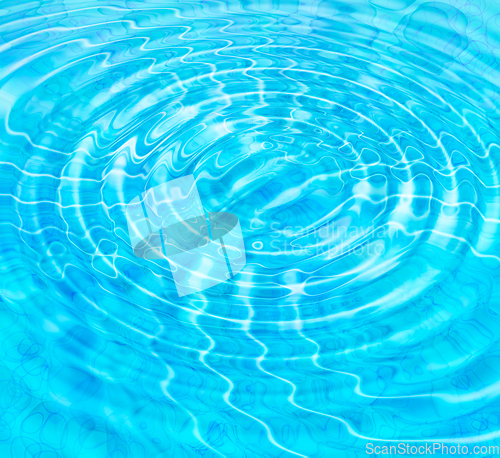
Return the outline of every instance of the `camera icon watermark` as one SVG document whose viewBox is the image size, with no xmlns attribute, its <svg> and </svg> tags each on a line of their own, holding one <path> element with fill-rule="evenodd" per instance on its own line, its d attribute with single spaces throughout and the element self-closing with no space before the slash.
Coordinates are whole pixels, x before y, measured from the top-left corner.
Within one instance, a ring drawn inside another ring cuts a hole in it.
<svg viewBox="0 0 500 458">
<path fill-rule="evenodd" d="M 246 257 L 243 237 L 239 220 L 236 215 L 226 212 L 206 212 L 203 207 L 193 175 L 183 177 L 166 182 L 149 189 L 132 200 L 126 207 L 126 215 L 131 243 L 135 256 L 146 259 L 168 259 L 177 291 L 180 297 L 204 290 L 227 280 L 242 270 L 246 262 Z"/>
</svg>

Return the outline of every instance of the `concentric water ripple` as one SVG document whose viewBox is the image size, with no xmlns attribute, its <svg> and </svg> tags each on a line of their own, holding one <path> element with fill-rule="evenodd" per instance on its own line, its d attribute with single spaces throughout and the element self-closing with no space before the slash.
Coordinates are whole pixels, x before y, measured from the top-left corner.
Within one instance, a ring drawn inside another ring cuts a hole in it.
<svg viewBox="0 0 500 458">
<path fill-rule="evenodd" d="M 315 1 L 271 0 L 147 2 L 5 1 L 0 2 L 0 246 L 1 265 L 0 455 L 22 457 L 340 457 L 366 456 L 366 443 L 425 442 L 500 445 L 500 146 L 499 70 L 500 4 L 492 0 L 430 2 L 410 0 Z M 192 174 L 207 212 L 230 212 L 238 216 L 244 236 L 247 262 L 243 270 L 228 281 L 193 295 L 178 297 L 168 261 L 136 258 L 128 235 L 125 208 L 132 199 L 154 185 Z"/>
</svg>

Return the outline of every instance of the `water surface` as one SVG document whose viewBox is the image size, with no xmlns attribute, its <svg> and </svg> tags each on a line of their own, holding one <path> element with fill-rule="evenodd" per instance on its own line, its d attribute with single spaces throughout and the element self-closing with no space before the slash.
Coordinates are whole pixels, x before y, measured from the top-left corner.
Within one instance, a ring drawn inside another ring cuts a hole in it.
<svg viewBox="0 0 500 458">
<path fill-rule="evenodd" d="M 393 441 L 500 445 L 500 232 L 500 117 L 499 100 L 500 4 L 488 0 L 430 2 L 410 0 L 315 1 L 271 0 L 153 2 L 111 1 L 63 1 L 35 2 L 3 0 L 0 7 L 0 314 L 0 451 L 2 456 L 25 457 L 340 457 L 366 456 L 366 444 Z M 135 257 L 127 230 L 125 207 L 133 198 L 160 183 L 193 174 L 206 212 L 231 212 L 239 218 L 245 242 L 246 266 L 230 280 L 199 293 L 178 297 L 168 262 Z"/>
</svg>

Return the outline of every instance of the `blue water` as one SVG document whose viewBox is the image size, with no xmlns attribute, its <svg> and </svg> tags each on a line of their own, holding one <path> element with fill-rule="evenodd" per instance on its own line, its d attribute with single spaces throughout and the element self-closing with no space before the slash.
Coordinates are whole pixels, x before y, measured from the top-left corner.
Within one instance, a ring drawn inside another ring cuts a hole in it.
<svg viewBox="0 0 500 458">
<path fill-rule="evenodd" d="M 0 456 L 41 458 L 244 457 L 365 457 L 367 444 L 443 442 L 466 445 L 500 445 L 500 2 L 492 0 L 426 2 L 417 0 L 302 1 L 258 0 L 106 1 L 1 1 L 0 13 Z M 240 220 L 246 251 L 246 267 L 228 281 L 198 293 L 179 298 L 168 262 L 133 256 L 124 210 L 133 198 L 155 185 L 192 174 L 207 212 L 232 211 Z"/>
</svg>

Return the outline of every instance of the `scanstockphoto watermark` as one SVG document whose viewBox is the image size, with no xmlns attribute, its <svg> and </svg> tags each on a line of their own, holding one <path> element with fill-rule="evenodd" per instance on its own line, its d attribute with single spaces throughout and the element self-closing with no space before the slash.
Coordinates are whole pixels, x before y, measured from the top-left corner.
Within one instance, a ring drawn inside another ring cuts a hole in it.
<svg viewBox="0 0 500 458">
<path fill-rule="evenodd" d="M 445 455 L 449 456 L 458 455 L 483 455 L 491 456 L 500 454 L 500 447 L 495 445 L 473 445 L 436 443 L 415 444 L 403 442 L 400 443 L 387 445 L 368 443 L 365 450 L 366 454 L 378 456 L 381 455 L 411 455 L 415 456 L 430 455 Z"/>
<path fill-rule="evenodd" d="M 283 226 L 274 221 L 271 226 L 272 231 L 271 236 L 271 247 L 274 254 L 297 255 L 305 255 L 309 256 L 322 255 L 336 256 L 343 254 L 349 254 L 361 256 L 381 256 L 385 254 L 389 241 L 399 236 L 400 232 L 396 227 L 387 225 L 377 227 L 372 225 L 368 226 L 360 226 L 329 223 L 317 228 L 311 228 L 299 226 Z"/>
</svg>

